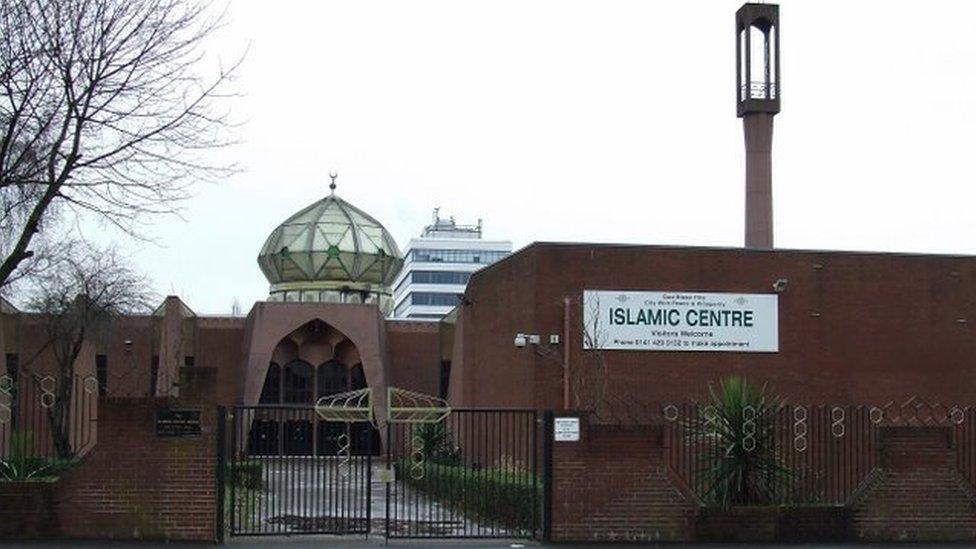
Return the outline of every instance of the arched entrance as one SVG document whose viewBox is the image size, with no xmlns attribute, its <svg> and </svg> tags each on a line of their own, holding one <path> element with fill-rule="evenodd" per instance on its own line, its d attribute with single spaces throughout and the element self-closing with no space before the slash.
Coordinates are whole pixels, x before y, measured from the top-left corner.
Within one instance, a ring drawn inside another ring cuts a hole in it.
<svg viewBox="0 0 976 549">
<path fill-rule="evenodd" d="M 255 418 L 249 433 L 248 448 L 251 455 L 306 455 L 331 456 L 344 451 L 343 446 L 348 443 L 351 455 L 380 454 L 380 437 L 376 428 L 366 423 L 353 424 L 325 421 L 315 416 L 310 407 L 321 397 L 368 387 L 358 349 L 350 339 L 330 325 L 320 320 L 311 320 L 281 339 L 274 349 L 258 404 L 262 406 L 281 408 L 273 417 Z"/>
</svg>

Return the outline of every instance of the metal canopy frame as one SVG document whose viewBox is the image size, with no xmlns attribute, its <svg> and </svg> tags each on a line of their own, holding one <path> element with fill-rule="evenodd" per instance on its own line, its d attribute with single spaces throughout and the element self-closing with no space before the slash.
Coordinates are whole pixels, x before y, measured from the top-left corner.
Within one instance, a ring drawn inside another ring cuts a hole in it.
<svg viewBox="0 0 976 549">
<path fill-rule="evenodd" d="M 316 414 L 323 420 L 327 421 L 348 423 L 367 422 L 375 425 L 375 418 L 372 391 L 371 387 L 357 390 L 329 395 L 319 398 L 314 407 Z"/>
<path fill-rule="evenodd" d="M 387 423 L 431 424 L 441 422 L 453 411 L 446 400 L 429 395 L 389 386 L 387 390 Z"/>
</svg>

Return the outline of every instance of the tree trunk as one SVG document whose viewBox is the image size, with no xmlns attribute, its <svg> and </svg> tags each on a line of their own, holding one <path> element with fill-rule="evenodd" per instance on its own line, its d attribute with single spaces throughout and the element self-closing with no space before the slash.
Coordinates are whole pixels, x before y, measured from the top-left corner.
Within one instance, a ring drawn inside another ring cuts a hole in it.
<svg viewBox="0 0 976 549">
<path fill-rule="evenodd" d="M 62 459 L 70 459 L 74 457 L 74 451 L 70 442 L 71 416 L 71 400 L 73 381 L 72 375 L 64 375 L 58 382 L 55 394 L 56 401 L 48 410 L 48 417 L 52 440 L 57 458 Z"/>
</svg>

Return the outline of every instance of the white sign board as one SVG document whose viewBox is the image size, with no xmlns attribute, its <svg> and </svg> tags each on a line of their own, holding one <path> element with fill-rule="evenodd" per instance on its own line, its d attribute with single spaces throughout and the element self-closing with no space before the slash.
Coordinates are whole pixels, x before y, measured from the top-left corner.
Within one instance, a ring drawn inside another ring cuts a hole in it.
<svg viewBox="0 0 976 549">
<path fill-rule="evenodd" d="M 556 417 L 554 420 L 554 441 L 561 442 L 578 442 L 580 439 L 580 419 L 577 417 Z"/>
<path fill-rule="evenodd" d="M 584 294 L 584 349 L 622 350 L 759 352 L 778 352 L 778 294 L 736 294 L 726 293 L 586 290 Z"/>
</svg>

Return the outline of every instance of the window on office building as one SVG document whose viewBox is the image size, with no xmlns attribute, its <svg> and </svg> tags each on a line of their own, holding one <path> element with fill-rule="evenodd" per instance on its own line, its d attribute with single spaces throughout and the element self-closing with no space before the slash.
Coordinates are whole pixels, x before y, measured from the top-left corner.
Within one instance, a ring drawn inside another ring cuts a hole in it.
<svg viewBox="0 0 976 549">
<path fill-rule="evenodd" d="M 503 258 L 509 254 L 509 252 L 484 250 L 455 250 L 433 249 L 417 249 L 411 251 L 411 260 L 418 262 L 472 263 L 481 264 L 488 264 Z"/>
<path fill-rule="evenodd" d="M 447 293 L 423 292 L 412 292 L 410 295 L 410 302 L 414 305 L 450 306 L 455 306 L 460 302 L 461 294 Z"/>
</svg>

